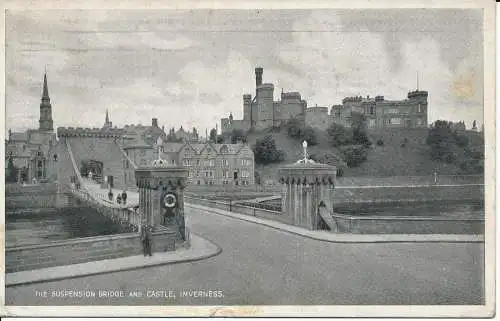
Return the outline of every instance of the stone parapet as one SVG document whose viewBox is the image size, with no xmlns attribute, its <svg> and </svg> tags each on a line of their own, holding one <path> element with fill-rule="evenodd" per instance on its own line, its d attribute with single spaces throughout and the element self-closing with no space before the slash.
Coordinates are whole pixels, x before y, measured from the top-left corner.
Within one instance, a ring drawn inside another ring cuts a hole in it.
<svg viewBox="0 0 500 321">
<path fill-rule="evenodd" d="M 66 127 L 59 127 L 57 130 L 58 137 L 90 137 L 113 138 L 119 138 L 123 136 L 126 132 L 122 129 L 102 129 L 98 128 Z"/>
</svg>

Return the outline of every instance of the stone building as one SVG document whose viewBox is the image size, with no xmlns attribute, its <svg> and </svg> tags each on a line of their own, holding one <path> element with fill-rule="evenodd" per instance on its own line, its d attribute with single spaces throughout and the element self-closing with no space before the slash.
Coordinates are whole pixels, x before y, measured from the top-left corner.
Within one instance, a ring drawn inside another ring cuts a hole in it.
<svg viewBox="0 0 500 321">
<path fill-rule="evenodd" d="M 407 99 L 401 100 L 385 100 L 383 95 L 372 98 L 368 96 L 364 98 L 360 96 L 352 97 L 347 97 L 342 100 L 342 105 L 336 105 L 332 106 L 330 114 L 330 123 L 335 123 L 343 125 L 347 127 L 351 127 L 351 114 L 355 112 L 363 114 L 367 117 L 367 128 L 424 128 L 428 127 L 428 92 L 417 90 L 408 93 Z"/>
<path fill-rule="evenodd" d="M 278 126 L 283 123 L 292 118 L 297 118 L 304 121 L 307 102 L 301 98 L 300 92 L 281 92 L 281 101 L 274 101 L 274 85 L 271 83 L 262 83 L 263 69 L 262 67 L 255 68 L 256 89 L 255 96 L 247 93 L 243 95 L 243 120 L 235 120 L 231 113 L 228 118 L 221 118 L 221 128 L 222 134 L 228 133 L 236 129 L 246 131 L 253 129 L 259 130 Z"/>
<path fill-rule="evenodd" d="M 185 166 L 189 170 L 188 179 L 188 183 L 196 185 L 254 185 L 254 154 L 250 147 L 246 144 L 214 144 L 210 142 L 204 143 L 194 143 L 186 142 L 184 143 L 164 143 L 160 148 L 161 156 L 168 164 Z"/>
<path fill-rule="evenodd" d="M 328 107 L 320 107 L 316 106 L 314 107 L 310 107 L 306 109 L 305 118 L 305 124 L 319 130 L 325 130 L 329 127 L 330 123 L 328 112 Z"/>
<path fill-rule="evenodd" d="M 32 129 L 22 132 L 13 132 L 9 130 L 5 146 L 6 154 L 5 164 L 6 169 L 11 158 L 14 165 L 18 170 L 18 181 L 31 182 L 34 178 L 38 181 L 48 179 L 50 171 L 51 150 L 56 143 L 56 135 L 53 128 L 52 109 L 48 90 L 47 77 L 45 73 L 43 83 L 43 87 L 40 108 L 39 129 Z"/>
</svg>

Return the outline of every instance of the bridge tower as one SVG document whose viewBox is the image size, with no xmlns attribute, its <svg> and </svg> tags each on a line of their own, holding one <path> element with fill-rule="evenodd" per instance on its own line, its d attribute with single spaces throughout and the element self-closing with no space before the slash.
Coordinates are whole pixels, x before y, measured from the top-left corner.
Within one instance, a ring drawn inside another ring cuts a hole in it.
<svg viewBox="0 0 500 321">
<path fill-rule="evenodd" d="M 176 243 L 189 240 L 185 226 L 184 209 L 184 190 L 188 173 L 186 168 L 179 166 L 169 166 L 165 160 L 159 159 L 153 161 L 151 166 L 136 169 L 135 174 L 136 180 L 136 184 L 139 190 L 139 205 L 141 213 L 143 213 L 143 224 L 152 227 L 156 231 L 164 229 L 169 229 L 175 232 L 176 239 Z M 153 236 L 153 246 L 155 251 L 166 251 L 161 247 L 171 243 L 164 240 L 155 240 L 155 233 Z"/>
<path fill-rule="evenodd" d="M 320 207 L 325 206 L 330 212 L 333 207 L 333 195 L 336 176 L 336 167 L 324 164 L 317 163 L 308 158 L 307 149 L 307 144 L 304 140 L 303 146 L 304 150 L 304 158 L 295 163 L 284 166 L 279 169 L 279 181 L 283 185 L 282 192 L 282 211 L 292 225 L 314 230 L 319 229 L 324 223 L 332 229 L 333 221 L 331 217 L 323 217 L 320 212 Z"/>
</svg>

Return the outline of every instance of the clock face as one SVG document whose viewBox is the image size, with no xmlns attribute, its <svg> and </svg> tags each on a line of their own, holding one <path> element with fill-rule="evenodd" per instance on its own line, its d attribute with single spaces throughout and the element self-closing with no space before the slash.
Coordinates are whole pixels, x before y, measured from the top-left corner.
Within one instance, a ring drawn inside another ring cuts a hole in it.
<svg viewBox="0 0 500 321">
<path fill-rule="evenodd" d="M 170 208 L 175 207 L 177 202 L 175 194 L 169 193 L 165 195 L 163 199 L 163 203 L 165 207 Z"/>
</svg>

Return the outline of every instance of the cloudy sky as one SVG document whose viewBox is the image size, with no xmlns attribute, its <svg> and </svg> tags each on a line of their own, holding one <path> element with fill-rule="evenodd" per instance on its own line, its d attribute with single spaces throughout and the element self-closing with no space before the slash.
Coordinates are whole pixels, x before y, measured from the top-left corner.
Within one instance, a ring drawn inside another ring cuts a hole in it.
<svg viewBox="0 0 500 321">
<path fill-rule="evenodd" d="M 98 11 L 8 11 L 6 18 L 6 126 L 16 130 L 37 127 L 44 69 L 47 70 L 55 126 L 101 127 L 107 108 L 114 125 L 148 123 L 157 116 L 160 125 L 190 128 L 196 126 L 201 131 L 212 127 L 231 112 L 238 119 L 242 117 L 242 95 L 255 91 L 254 68 L 261 65 L 264 69 L 263 81 L 274 83 L 276 101 L 281 91 L 299 91 L 311 106 L 329 106 L 340 103 L 344 96 L 384 95 L 388 99 L 404 99 L 409 90 L 415 90 L 418 71 L 420 88 L 429 91 L 429 119 L 465 120 L 469 128 L 474 119 L 483 122 L 483 61 L 482 10 L 395 10 L 323 10 L 294 10 Z"/>
</svg>

